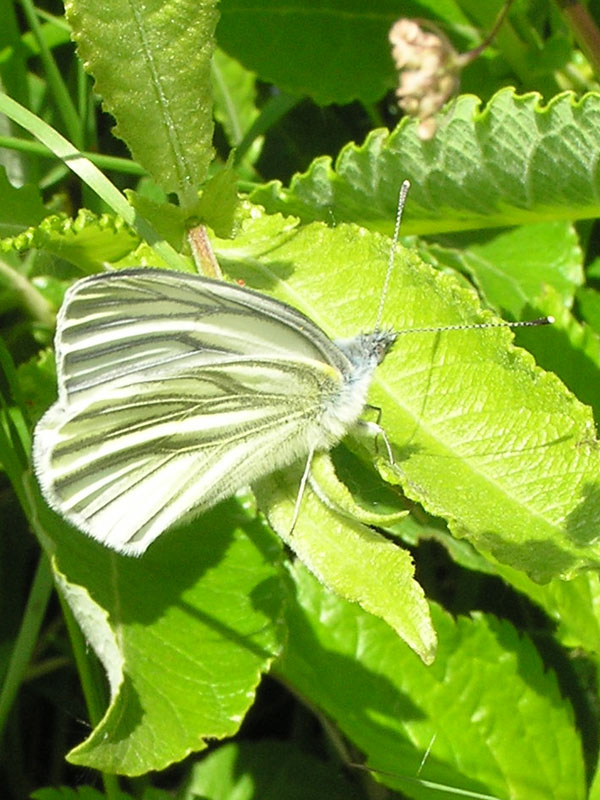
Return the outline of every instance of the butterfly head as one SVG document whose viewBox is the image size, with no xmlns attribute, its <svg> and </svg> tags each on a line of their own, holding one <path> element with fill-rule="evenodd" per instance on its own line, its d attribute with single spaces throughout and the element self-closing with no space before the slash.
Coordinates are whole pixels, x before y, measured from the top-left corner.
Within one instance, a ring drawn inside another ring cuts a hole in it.
<svg viewBox="0 0 600 800">
<path fill-rule="evenodd" d="M 377 365 L 381 363 L 397 339 L 397 333 L 390 330 L 377 329 L 368 333 L 362 333 L 350 339 L 336 341 L 337 346 L 342 350 L 351 363 L 355 372 L 372 372 Z"/>
</svg>

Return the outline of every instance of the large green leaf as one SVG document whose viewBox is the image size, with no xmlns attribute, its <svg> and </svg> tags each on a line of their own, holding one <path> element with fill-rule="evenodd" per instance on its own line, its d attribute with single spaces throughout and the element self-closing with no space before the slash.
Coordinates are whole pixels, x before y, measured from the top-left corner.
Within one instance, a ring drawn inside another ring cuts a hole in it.
<svg viewBox="0 0 600 800">
<path fill-rule="evenodd" d="M 328 764 L 314 755 L 302 752 L 289 743 L 275 740 L 263 740 L 256 742 L 246 741 L 224 745 L 194 766 L 187 787 L 177 800 L 198 800 L 203 797 L 212 800 L 314 800 L 321 797 L 330 800 L 360 800 L 364 796 L 341 774 L 332 773 Z"/>
<path fill-rule="evenodd" d="M 255 489 L 259 503 L 266 511 L 270 525 L 324 585 L 346 599 L 358 603 L 367 611 L 383 619 L 428 664 L 435 658 L 436 640 L 423 590 L 414 578 L 414 567 L 411 555 L 357 520 L 348 519 L 320 500 L 309 489 L 304 495 L 299 519 L 291 530 L 301 473 L 290 469 L 263 480 Z M 334 486 L 328 479 L 328 497 L 339 507 L 344 501 L 344 487 Z M 318 455 L 311 466 L 313 476 L 329 478 Z"/>
<path fill-rule="evenodd" d="M 388 480 L 399 483 L 407 496 L 421 503 L 429 512 L 445 518 L 455 535 L 467 537 L 476 547 L 540 580 L 574 575 L 582 567 L 600 564 L 598 479 L 600 460 L 592 414 L 551 374 L 543 373 L 525 351 L 511 347 L 511 333 L 505 329 L 403 335 L 378 370 L 370 400 L 382 409 L 382 422 L 395 450 L 395 465 L 378 460 Z M 256 210 L 243 233 L 234 240 L 216 242 L 220 262 L 229 276 L 270 292 L 304 311 L 334 337 L 348 337 L 373 327 L 390 245 L 386 238 L 346 224 L 333 229 L 317 223 L 300 228 L 291 220 L 260 216 Z M 450 276 L 436 272 L 405 251 L 397 260 L 383 321 L 400 332 L 410 329 L 485 320 L 473 293 L 464 289 Z"/>
<path fill-rule="evenodd" d="M 281 89 L 293 94 L 309 94 L 318 104 L 347 103 L 355 99 L 370 103 L 380 99 L 396 82 L 388 37 L 390 28 L 399 16 L 419 17 L 431 16 L 442 24 L 453 24 L 467 28 L 468 20 L 455 0 L 406 0 L 400 5 L 394 0 L 379 0 L 375 6 L 356 0 L 329 0 L 326 4 L 319 0 L 294 0 L 283 4 L 277 0 L 265 0 L 259 5 L 249 0 L 222 0 L 218 37 L 221 46 L 262 79 L 274 83 Z"/>
<path fill-rule="evenodd" d="M 80 57 L 95 79 L 97 89 L 107 110 L 117 119 L 117 134 L 125 140 L 135 159 L 147 169 L 166 192 L 177 192 L 184 207 L 193 207 L 196 189 L 204 179 L 213 154 L 212 145 L 213 122 L 210 89 L 210 63 L 214 45 L 213 35 L 217 20 L 216 0 L 207 0 L 200 4 L 191 0 L 156 0 L 127 2 L 120 0 L 98 3 L 91 0 L 69 0 L 65 5 Z"/>
<path fill-rule="evenodd" d="M 276 565 L 279 552 L 275 538 L 261 526 L 223 508 L 163 538 L 142 560 L 119 556 L 77 532 L 50 520 L 48 511 L 44 516 L 45 529 L 52 531 L 56 581 L 107 673 L 112 696 L 105 716 L 86 741 L 70 752 L 68 760 L 108 772 L 135 775 L 162 768 L 207 745 L 204 740 L 234 735 L 252 702 L 259 679 L 279 650 L 282 593 Z"/>
<path fill-rule="evenodd" d="M 464 790 L 499 799 L 524 800 L 582 800 L 586 795 L 582 752 L 570 705 L 560 694 L 555 675 L 546 669 L 531 643 L 510 625 L 484 613 L 454 619 L 434 605 L 431 611 L 439 637 L 438 654 L 434 665 L 427 667 L 378 620 L 323 589 L 306 570 L 297 565 L 291 572 L 296 598 L 288 605 L 289 640 L 283 657 L 276 667 L 277 673 L 309 702 L 320 708 L 366 756 L 367 766 L 384 772 L 376 777 L 415 800 L 432 800 Z M 425 785 L 426 781 L 447 787 L 447 795 Z"/>
<path fill-rule="evenodd" d="M 373 130 L 361 146 L 349 144 L 339 154 L 333 166 L 330 157 L 317 158 L 305 174 L 294 176 L 288 189 L 276 181 L 253 192 L 252 199 L 270 210 L 298 215 L 304 220 L 353 221 L 391 233 L 397 203 L 398 189 L 403 179 L 409 178 L 413 186 L 403 220 L 403 233 L 427 234 L 512 225 L 560 219 L 594 218 L 600 214 L 600 180 L 595 165 L 600 143 L 600 95 L 594 93 L 577 100 L 571 92 L 558 95 L 545 107 L 536 93 L 517 97 L 511 88 L 499 91 L 482 110 L 478 97 L 465 95 L 456 100 L 432 142 L 418 139 L 415 123 L 406 119 L 393 131 Z"/>
</svg>

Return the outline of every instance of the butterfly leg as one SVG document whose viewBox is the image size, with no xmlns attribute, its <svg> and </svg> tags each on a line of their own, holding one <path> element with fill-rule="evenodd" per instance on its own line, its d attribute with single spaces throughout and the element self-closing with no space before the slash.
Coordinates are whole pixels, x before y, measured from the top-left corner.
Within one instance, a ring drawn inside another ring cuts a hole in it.
<svg viewBox="0 0 600 800">
<path fill-rule="evenodd" d="M 292 534 L 298 520 L 301 504 L 308 480 L 310 476 L 310 471 L 315 451 L 314 448 L 309 451 L 304 471 L 300 483 L 292 520 L 288 536 Z"/>
<path fill-rule="evenodd" d="M 369 404 L 365 407 L 377 413 L 377 418 L 376 422 L 371 422 L 363 419 L 359 420 L 357 424 L 359 428 L 365 431 L 377 441 L 377 437 L 381 437 L 385 447 L 388 459 L 391 465 L 394 465 L 395 461 L 390 442 L 384 429 L 381 425 L 382 410 L 378 407 Z"/>
</svg>

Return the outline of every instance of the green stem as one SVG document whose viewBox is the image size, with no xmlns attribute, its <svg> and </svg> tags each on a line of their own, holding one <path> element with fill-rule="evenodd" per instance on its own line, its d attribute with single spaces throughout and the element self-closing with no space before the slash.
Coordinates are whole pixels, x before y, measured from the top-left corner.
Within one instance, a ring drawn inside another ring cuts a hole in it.
<svg viewBox="0 0 600 800">
<path fill-rule="evenodd" d="M 595 72 L 596 76 L 600 76 L 600 30 L 586 8 L 576 0 L 556 0 L 561 9 L 583 52 Z"/>
<path fill-rule="evenodd" d="M 60 601 L 70 640 L 91 725 L 95 728 L 100 722 L 105 713 L 106 701 L 103 683 L 96 662 L 92 660 L 83 634 L 68 604 L 59 591 L 58 596 Z M 117 776 L 107 773 L 101 773 L 106 797 L 110 800 L 119 800 L 121 795 Z"/>
<path fill-rule="evenodd" d="M 21 300 L 21 304 L 27 311 L 31 318 L 37 321 L 48 328 L 53 328 L 55 323 L 55 315 L 51 305 L 35 288 L 29 281 L 4 261 L 0 258 L 0 277 L 4 278 L 10 288 Z"/>
<path fill-rule="evenodd" d="M 15 697 L 21 684 L 35 645 L 53 586 L 52 572 L 46 555 L 42 553 L 31 588 L 22 622 L 10 659 L 5 679 L 0 692 L 0 732 L 2 732 Z"/>
<path fill-rule="evenodd" d="M 86 158 L 97 166 L 104 169 L 116 171 L 123 173 L 143 176 L 147 173 L 140 165 L 133 161 L 124 158 L 83 151 L 80 154 Z M 55 154 L 47 147 L 39 142 L 8 136 L 0 136 L 0 147 L 17 151 L 34 154 L 46 158 L 56 158 Z"/>
<path fill-rule="evenodd" d="M 362 105 L 370 120 L 373 128 L 381 127 L 385 127 L 385 121 L 381 113 L 376 104 L 372 103 L 363 102 Z"/>
<path fill-rule="evenodd" d="M 83 145 L 81 138 L 81 128 L 79 118 L 64 81 L 54 59 L 52 54 L 45 41 L 35 8 L 31 0 L 20 0 L 31 31 L 39 48 L 39 54 L 45 69 L 49 86 L 56 100 L 58 108 L 63 120 L 70 139 L 79 146 Z"/>
<path fill-rule="evenodd" d="M 259 115 L 248 130 L 242 140 L 237 147 L 235 153 L 235 163 L 240 163 L 244 155 L 256 139 L 264 134 L 272 127 L 286 114 L 301 101 L 302 97 L 281 92 L 272 97 L 266 102 Z"/>
</svg>

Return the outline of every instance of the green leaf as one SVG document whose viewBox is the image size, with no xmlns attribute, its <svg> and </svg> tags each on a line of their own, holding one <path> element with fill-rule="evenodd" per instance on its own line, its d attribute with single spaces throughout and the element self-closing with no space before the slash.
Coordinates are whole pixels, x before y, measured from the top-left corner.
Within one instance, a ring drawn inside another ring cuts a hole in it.
<svg viewBox="0 0 600 800">
<path fill-rule="evenodd" d="M 600 800 L 600 769 L 596 768 L 590 788 L 589 794 L 587 800 Z"/>
<path fill-rule="evenodd" d="M 558 220 L 499 230 L 493 230 L 443 237 L 440 244 L 423 245 L 419 250 L 434 258 L 438 264 L 447 264 L 468 274 L 482 296 L 493 307 L 509 313 L 512 319 L 523 319 L 523 311 L 530 309 L 533 299 L 542 294 L 546 286 L 550 285 L 559 293 L 563 306 L 571 307 L 576 290 L 584 281 L 582 251 L 576 231 L 571 223 Z"/>
<path fill-rule="evenodd" d="M 265 509 L 270 524 L 310 570 L 324 585 L 346 599 L 360 604 L 366 611 L 383 619 L 427 663 L 431 663 L 435 655 L 436 639 L 423 591 L 414 578 L 414 567 L 411 555 L 363 524 L 346 519 L 328 505 L 318 500 L 311 490 L 305 491 L 298 520 L 291 530 L 301 471 L 288 470 L 273 475 L 263 480 L 255 488 L 259 505 Z M 323 472 L 316 456 L 313 463 L 317 472 Z"/>
<path fill-rule="evenodd" d="M 578 101 L 572 93 L 559 94 L 545 108 L 538 93 L 517 96 L 512 89 L 501 89 L 481 111 L 478 97 L 464 95 L 458 98 L 434 139 L 425 143 L 418 138 L 415 123 L 406 119 L 393 131 L 373 130 L 361 146 L 349 144 L 340 152 L 333 167 L 330 157 L 317 158 L 306 173 L 295 176 L 286 190 L 276 181 L 254 191 L 250 198 L 270 210 L 300 216 L 303 221 L 320 220 L 354 221 L 391 234 L 401 182 L 407 177 L 413 184 L 403 219 L 403 234 L 426 234 L 515 225 L 561 219 L 591 219 L 600 215 L 600 179 L 594 167 L 596 154 L 600 148 L 600 94 L 590 93 Z"/>
<path fill-rule="evenodd" d="M 20 387 L 28 414 L 28 418 L 35 424 L 46 410 L 56 399 L 56 368 L 53 350 L 47 349 L 42 351 L 27 362 L 19 365 L 17 369 Z"/>
<path fill-rule="evenodd" d="M 280 649 L 282 592 L 277 567 L 280 551 L 275 538 L 260 525 L 240 516 L 238 504 L 233 503 L 163 537 L 143 559 L 122 558 L 44 513 L 42 518 L 54 541 L 56 580 L 86 636 L 105 667 L 111 690 L 111 702 L 103 719 L 85 742 L 70 752 L 69 761 L 108 772 L 135 775 L 162 768 L 205 746 L 205 738 L 221 738 L 235 734 L 252 700 L 262 673 Z"/>
<path fill-rule="evenodd" d="M 28 466 L 28 454 L 31 448 L 31 440 L 26 409 L 14 364 L 9 351 L 0 337 L 0 375 L 2 379 L 0 383 L 0 465 L 11 483 L 14 491 L 25 509 L 27 505 L 26 493 L 24 487 L 24 476 Z"/>
<path fill-rule="evenodd" d="M 431 610 L 439 637 L 438 655 L 433 665 L 427 667 L 377 619 L 328 592 L 299 564 L 290 570 L 297 600 L 288 605 L 289 640 L 283 657 L 275 671 L 309 702 L 316 705 L 334 721 L 353 744 L 366 754 L 368 767 L 385 772 L 374 776 L 411 798 L 433 800 L 441 794 L 421 784 L 422 780 L 445 786 L 448 797 L 453 789 L 477 792 L 496 798 L 526 798 L 530 800 L 582 800 L 586 796 L 583 758 L 570 704 L 561 697 L 555 675 L 546 669 L 528 638 L 519 636 L 511 625 L 481 613 L 455 620 L 434 605 Z"/>
<path fill-rule="evenodd" d="M 468 24 L 468 19 L 453 0 L 439 0 L 430 4 L 407 0 L 400 6 L 393 0 L 379 0 L 376 6 L 347 0 L 330 0 L 326 5 L 320 0 L 296 0 L 283 5 L 277 0 L 266 0 L 258 6 L 250 0 L 222 0 L 218 33 L 220 46 L 254 72 L 263 80 L 274 83 L 282 90 L 297 95 L 308 95 L 321 105 L 332 103 L 346 104 L 357 98 L 367 104 L 379 100 L 396 82 L 387 32 L 399 16 L 423 16 L 425 6 L 430 5 L 435 18 L 442 23 Z"/>
<path fill-rule="evenodd" d="M 600 412 L 600 400 L 596 388 L 600 379 L 600 336 L 591 328 L 578 322 L 565 306 L 563 300 L 555 290 L 548 286 L 543 293 L 535 301 L 535 307 L 539 313 L 554 316 L 555 323 L 547 329 L 542 337 L 531 336 L 531 331 L 519 332 L 518 340 L 526 346 L 535 356 L 540 366 L 556 373 L 579 398 L 593 408 L 597 419 Z M 593 445 L 595 436 L 585 438 L 576 446 L 585 448 Z"/>
<path fill-rule="evenodd" d="M 215 106 L 215 118 L 223 127 L 230 147 L 234 148 L 238 146 L 259 115 L 259 111 L 256 105 L 256 76 L 217 47 L 213 56 L 212 67 L 212 82 Z M 254 163 L 260 155 L 263 140 L 261 136 L 254 141 L 251 148 L 246 152 L 244 160 L 247 163 Z"/>
<path fill-rule="evenodd" d="M 155 249 L 144 241 L 141 241 L 136 248 L 127 253 L 124 257 L 113 263 L 114 269 L 137 268 L 147 266 L 168 269 L 172 269 L 173 265 L 159 255 Z M 191 258 L 181 254 L 178 269 L 187 272 L 197 272 Z"/>
<path fill-rule="evenodd" d="M 576 297 L 580 313 L 584 321 L 588 323 L 596 333 L 600 334 L 600 294 L 596 289 L 588 287 L 583 287 L 578 290 Z"/>
<path fill-rule="evenodd" d="M 238 205 L 237 186 L 237 177 L 230 163 L 217 171 L 206 184 L 195 210 L 201 221 L 207 224 L 219 237 L 232 237 L 235 213 Z"/>
<path fill-rule="evenodd" d="M 197 189 L 204 179 L 213 156 L 212 145 L 213 128 L 210 83 L 210 62 L 214 46 L 213 36 L 217 20 L 216 0 L 208 0 L 200 5 L 192 0 L 151 0 L 147 2 L 128 2 L 113 0 L 99 4 L 91 0 L 69 0 L 65 6 L 79 53 L 86 67 L 94 76 L 97 90 L 106 108 L 117 120 L 117 134 L 125 140 L 134 157 L 167 192 L 176 192 L 184 209 L 194 205 Z"/>
<path fill-rule="evenodd" d="M 43 249 L 77 266 L 83 273 L 88 274 L 100 271 L 106 262 L 113 262 L 122 258 L 137 246 L 139 239 L 133 231 L 118 217 L 107 214 L 98 216 L 82 208 L 74 219 L 61 215 L 48 216 L 39 225 L 30 228 L 16 237 L 10 237 L 0 241 L 0 250 L 7 252 L 12 250 L 23 252 L 33 248 Z"/>
<path fill-rule="evenodd" d="M 597 498 L 600 458 L 592 415 L 554 376 L 541 371 L 526 352 L 511 346 L 512 334 L 507 329 L 471 330 L 403 335 L 376 373 L 369 401 L 382 409 L 382 423 L 395 450 L 395 465 L 386 468 L 386 479 L 400 484 L 408 498 L 420 502 L 428 512 L 444 518 L 455 535 L 467 537 L 478 549 L 541 580 L 574 575 L 582 566 L 597 567 L 600 562 L 596 533 L 600 519 L 600 502 Z M 389 239 L 345 224 L 332 229 L 317 223 L 300 228 L 291 221 L 254 213 L 236 240 L 215 242 L 221 266 L 233 278 L 267 291 L 301 309 L 334 338 L 344 338 L 373 328 L 389 253 Z M 406 251 L 399 254 L 384 312 L 384 323 L 401 332 L 409 329 L 488 320 L 491 316 L 481 311 L 473 293 L 465 290 L 450 276 L 431 270 Z M 543 337 L 547 330 L 538 328 L 537 335 Z"/>
<path fill-rule="evenodd" d="M 497 565 L 497 572 L 505 580 L 540 606 L 556 624 L 555 636 L 567 648 L 577 648 L 586 653 L 596 656 L 600 655 L 600 620 L 597 610 L 600 606 L 600 581 L 597 573 L 586 573 L 576 576 L 572 581 L 563 581 L 556 579 L 542 586 L 533 582 L 524 574 L 505 565 Z"/>
<path fill-rule="evenodd" d="M 586 267 L 586 273 L 589 278 L 594 280 L 600 278 L 600 256 L 594 256 L 591 261 Z"/>
<path fill-rule="evenodd" d="M 335 774 L 321 759 L 303 752 L 285 742 L 263 741 L 224 745 L 216 750 L 195 766 L 185 791 L 178 800 L 197 800 L 202 797 L 214 800 L 293 800 L 314 800 L 321 797 L 330 800 L 359 800 L 358 791 L 340 774 Z"/>
<path fill-rule="evenodd" d="M 0 237 L 14 236 L 20 233 L 32 225 L 38 224 L 47 214 L 36 186 L 28 185 L 18 188 L 11 185 L 8 180 L 4 168 L 0 167 Z"/>
<path fill-rule="evenodd" d="M 169 243 L 172 247 L 179 252 L 182 248 L 185 232 L 185 212 L 179 207 L 165 200 L 157 201 L 126 188 L 125 193 L 133 208 L 149 221 L 158 234 Z"/>
</svg>

